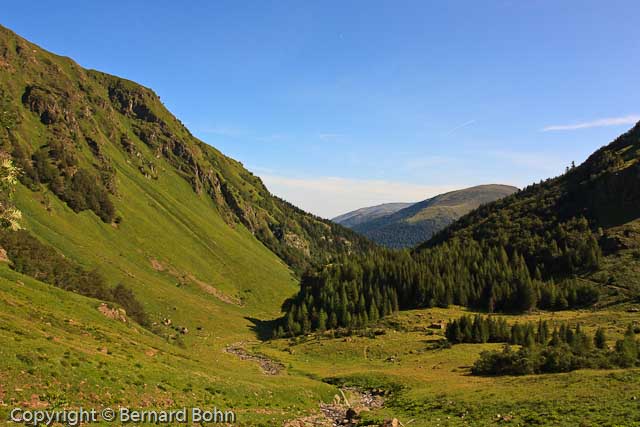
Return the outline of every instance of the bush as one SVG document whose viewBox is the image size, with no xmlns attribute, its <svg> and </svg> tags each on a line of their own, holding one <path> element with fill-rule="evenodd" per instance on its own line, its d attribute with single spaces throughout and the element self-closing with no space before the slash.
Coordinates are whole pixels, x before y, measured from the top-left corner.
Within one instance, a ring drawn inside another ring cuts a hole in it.
<svg viewBox="0 0 640 427">
<path fill-rule="evenodd" d="M 126 311 L 128 315 L 141 325 L 148 325 L 148 319 L 142 305 L 136 298 L 134 294 L 131 290 L 121 283 L 120 283 L 112 290 L 113 300 L 122 306 Z"/>
</svg>

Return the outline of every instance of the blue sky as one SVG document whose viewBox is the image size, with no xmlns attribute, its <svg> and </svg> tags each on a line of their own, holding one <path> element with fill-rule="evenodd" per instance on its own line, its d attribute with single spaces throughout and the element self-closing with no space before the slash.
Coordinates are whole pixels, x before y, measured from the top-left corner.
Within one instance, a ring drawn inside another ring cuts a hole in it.
<svg viewBox="0 0 640 427">
<path fill-rule="evenodd" d="M 330 217 L 358 207 L 390 201 L 416 201 L 447 190 L 485 183 L 502 183 L 520 186 L 560 173 L 573 160 L 579 162 L 640 119 L 640 54 L 640 35 L 635 18 L 640 14 L 639 1 L 286 1 L 96 2 L 59 0 L 55 4 L 11 1 L 3 5 L 0 23 L 52 52 L 72 57 L 80 64 L 131 79 L 154 89 L 166 104 L 198 137 L 240 161 L 261 177 L 273 192 L 321 216 Z"/>
</svg>

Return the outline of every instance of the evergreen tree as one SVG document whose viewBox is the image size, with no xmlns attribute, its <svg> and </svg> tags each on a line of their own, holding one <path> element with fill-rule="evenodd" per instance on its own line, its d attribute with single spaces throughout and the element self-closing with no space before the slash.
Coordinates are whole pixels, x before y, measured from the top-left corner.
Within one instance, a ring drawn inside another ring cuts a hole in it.
<svg viewBox="0 0 640 427">
<path fill-rule="evenodd" d="M 594 338 L 594 343 L 597 349 L 605 349 L 607 348 L 606 339 L 605 333 L 603 328 L 599 327 L 596 332 Z"/>
</svg>

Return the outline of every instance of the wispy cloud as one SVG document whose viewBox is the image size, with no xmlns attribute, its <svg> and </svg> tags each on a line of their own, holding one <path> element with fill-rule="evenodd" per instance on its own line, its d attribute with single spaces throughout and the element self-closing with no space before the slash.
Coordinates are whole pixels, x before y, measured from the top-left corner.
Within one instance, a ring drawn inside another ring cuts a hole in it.
<svg viewBox="0 0 640 427">
<path fill-rule="evenodd" d="M 612 126 L 635 124 L 640 121 L 640 115 L 628 115 L 628 116 L 597 119 L 592 121 L 565 125 L 553 125 L 542 128 L 542 132 L 555 131 L 577 130 L 588 128 Z"/>
<path fill-rule="evenodd" d="M 475 123 L 476 121 L 477 120 L 473 119 L 471 120 L 470 120 L 457 126 L 445 133 L 445 136 L 448 136 L 454 133 L 459 130 Z"/>
<path fill-rule="evenodd" d="M 325 218 L 331 218 L 343 213 L 363 207 L 390 202 L 416 202 L 451 190 L 464 188 L 464 185 L 418 185 L 409 183 L 381 180 L 364 180 L 336 177 L 289 177 L 256 171 L 269 189 L 275 194 L 308 211 Z"/>
</svg>

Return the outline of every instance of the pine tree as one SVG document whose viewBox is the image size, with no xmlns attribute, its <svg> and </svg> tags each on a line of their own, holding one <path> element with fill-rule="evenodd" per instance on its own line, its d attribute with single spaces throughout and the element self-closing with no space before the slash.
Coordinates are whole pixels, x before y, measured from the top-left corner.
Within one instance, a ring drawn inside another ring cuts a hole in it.
<svg viewBox="0 0 640 427">
<path fill-rule="evenodd" d="M 596 332 L 594 338 L 594 343 L 597 349 L 605 349 L 607 348 L 606 339 L 605 333 L 603 328 L 599 327 Z"/>
<path fill-rule="evenodd" d="M 326 329 L 327 325 L 327 316 L 325 311 L 321 309 L 318 316 L 318 325 L 317 329 L 320 331 L 324 331 Z"/>
</svg>

